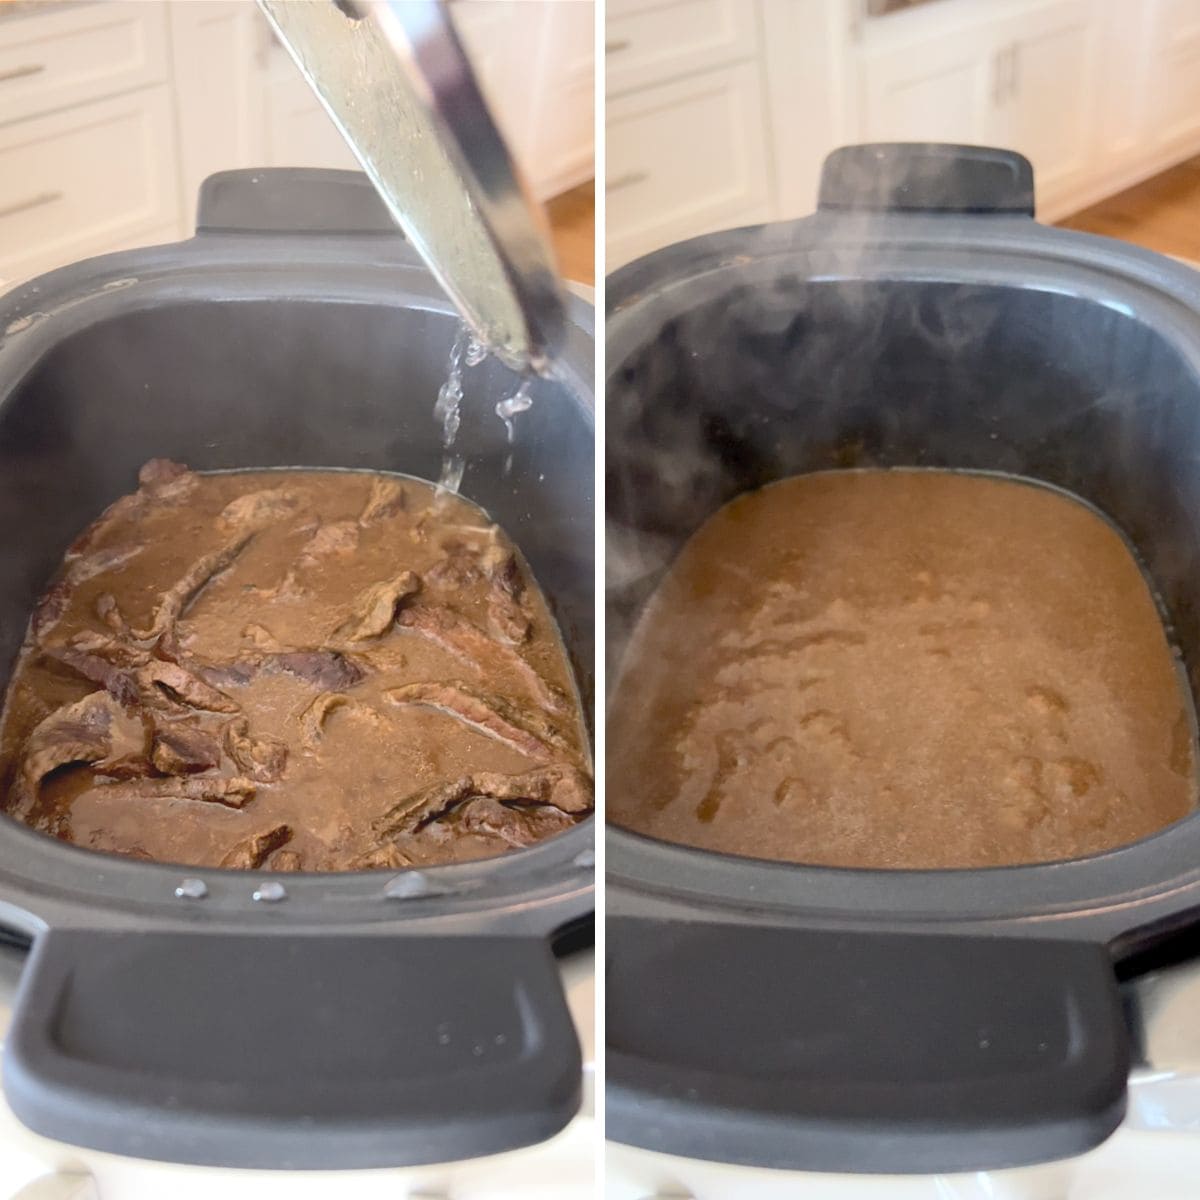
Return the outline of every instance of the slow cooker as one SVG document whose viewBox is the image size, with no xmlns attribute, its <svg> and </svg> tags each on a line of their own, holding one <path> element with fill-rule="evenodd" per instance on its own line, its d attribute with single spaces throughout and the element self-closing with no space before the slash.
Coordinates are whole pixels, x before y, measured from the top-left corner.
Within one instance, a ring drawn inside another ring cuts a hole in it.
<svg viewBox="0 0 1200 1200">
<path fill-rule="evenodd" d="M 507 1153 L 557 1136 L 579 1112 L 583 1075 L 579 1039 L 565 999 L 559 959 L 588 954 L 593 907 L 593 822 L 504 858 L 419 871 L 283 876 L 146 863 L 76 848 L 0 820 L 0 920 L 14 944 L 30 943 L 3 1049 L 4 1095 L 14 1114 L 41 1138 L 115 1155 L 224 1168 L 351 1169 L 411 1167 Z M 455 314 L 362 175 L 352 172 L 276 170 L 223 173 L 203 185 L 196 236 L 187 242 L 92 259 L 40 277 L 0 298 L 0 659 L 12 662 L 34 601 L 75 533 L 132 484 L 140 462 L 162 455 L 201 469 L 302 466 L 384 469 L 437 479 L 442 447 L 432 410 L 458 326 Z M 593 652 L 593 438 L 591 311 L 578 303 L 555 379 L 538 382 L 511 447 L 492 409 L 517 380 L 494 360 L 468 371 L 460 443 L 467 465 L 461 493 L 487 510 L 520 545 L 555 612 L 587 702 Z"/>
<path fill-rule="evenodd" d="M 1032 168 L 1020 155 L 979 147 L 915 144 L 845 147 L 826 160 L 816 215 L 797 221 L 724 232 L 671 246 L 623 268 L 608 281 L 606 429 L 607 622 L 610 671 L 618 665 L 632 622 L 683 541 L 733 495 L 788 475 L 836 467 L 909 466 L 997 471 L 1044 480 L 1099 506 L 1130 538 L 1159 592 L 1194 694 L 1200 670 L 1200 273 L 1132 246 L 1036 224 Z M 607 1136 L 618 1144 L 685 1160 L 790 1172 L 924 1175 L 987 1171 L 1073 1157 L 1103 1142 L 1123 1120 L 1131 1059 L 1131 1016 L 1117 986 L 1164 959 L 1190 955 L 1200 917 L 1200 813 L 1149 838 L 1090 859 L 982 870 L 875 872 L 770 863 L 664 844 L 614 827 L 607 830 Z"/>
</svg>

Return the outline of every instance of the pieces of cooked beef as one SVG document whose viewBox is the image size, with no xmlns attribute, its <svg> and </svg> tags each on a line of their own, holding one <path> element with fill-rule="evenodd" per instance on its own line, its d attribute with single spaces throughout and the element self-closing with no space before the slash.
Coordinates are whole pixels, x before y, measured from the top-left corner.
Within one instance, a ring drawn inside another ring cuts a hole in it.
<svg viewBox="0 0 1200 1200">
<path fill-rule="evenodd" d="M 377 476 L 372 480 L 368 498 L 359 517 L 359 524 L 364 526 L 396 516 L 405 511 L 407 504 L 407 497 L 404 487 L 398 480 L 384 476 Z"/>
<path fill-rule="evenodd" d="M 216 550 L 198 558 L 179 579 L 161 595 L 150 625 L 145 629 L 132 631 L 132 637 L 139 642 L 153 643 L 175 624 L 201 590 L 217 575 L 227 569 L 250 542 L 254 534 L 245 534 Z"/>
<path fill-rule="evenodd" d="M 301 679 L 319 689 L 329 691 L 342 691 L 353 687 L 365 678 L 366 672 L 355 660 L 337 651 L 325 650 L 303 650 L 264 655 L 260 667 L 267 672 L 282 671 Z"/>
<path fill-rule="evenodd" d="M 35 727 L 26 742 L 17 781 L 17 814 L 27 813 L 35 800 L 42 780 L 54 770 L 73 764 L 91 765 L 96 771 L 115 777 L 126 777 L 145 773 L 150 769 L 148 759 L 150 724 L 143 714 L 127 712 L 113 697 L 102 690 L 51 713 Z"/>
<path fill-rule="evenodd" d="M 42 647 L 43 655 L 70 668 L 84 678 L 99 685 L 127 709 L 137 704 L 140 696 L 140 688 L 135 674 L 136 670 L 145 665 L 149 657 L 147 653 L 116 638 L 95 631 L 85 630 L 71 636 L 66 642 L 47 642 Z"/>
<path fill-rule="evenodd" d="M 498 838 L 513 848 L 521 848 L 569 828 L 574 824 L 572 817 L 554 806 L 515 806 L 490 797 L 478 797 L 464 803 L 455 815 L 456 828 L 468 833 Z"/>
<path fill-rule="evenodd" d="M 201 659 L 195 655 L 188 656 L 188 661 L 196 676 L 216 688 L 234 688 L 250 685 L 257 677 L 283 673 L 289 674 L 321 690 L 338 691 L 354 687 L 366 677 L 366 670 L 358 661 L 337 651 L 323 649 L 274 652 L 243 655 L 235 659 L 219 661 Z"/>
<path fill-rule="evenodd" d="M 197 773 L 218 768 L 221 760 L 221 745 L 215 733 L 181 721 L 159 726 L 155 732 L 151 760 L 155 768 L 164 775 L 180 775 Z"/>
<path fill-rule="evenodd" d="M 292 839 L 293 831 L 289 825 L 280 823 L 269 829 L 250 836 L 240 841 L 229 850 L 221 860 L 220 866 L 228 868 L 253 869 L 260 868 L 273 853 Z"/>
<path fill-rule="evenodd" d="M 342 472 L 198 475 L 164 459 L 146 465 L 137 493 L 116 502 L 75 544 L 32 619 L 2 717 L 0 775 L 12 781 L 4 809 L 52 837 L 152 860 L 277 871 L 386 870 L 471 859 L 526 844 L 579 820 L 591 805 L 581 727 L 568 707 L 569 674 L 545 606 L 511 543 L 467 503 L 421 483 Z M 509 775 L 523 755 L 532 770 Z"/>
<path fill-rule="evenodd" d="M 572 751 L 571 744 L 542 713 L 518 707 L 502 697 L 478 692 L 460 683 L 415 683 L 384 691 L 384 698 L 394 705 L 417 705 L 434 708 L 536 760 L 549 760 Z"/>
<path fill-rule="evenodd" d="M 470 588 L 479 582 L 484 576 L 478 548 L 454 539 L 444 545 L 441 559 L 424 573 L 424 580 L 434 587 L 458 590 Z"/>
<path fill-rule="evenodd" d="M 241 809 L 256 796 L 257 786 L 254 781 L 241 777 L 228 777 L 201 774 L 186 776 L 136 778 L 109 783 L 95 789 L 93 794 L 111 803 L 122 801 L 139 802 L 149 800 L 185 800 L 215 804 L 234 809 Z"/>
<path fill-rule="evenodd" d="M 404 600 L 418 592 L 421 586 L 421 580 L 413 571 L 405 570 L 392 579 L 375 583 L 361 593 L 354 601 L 350 615 L 334 632 L 334 636 L 352 642 L 359 642 L 379 637 L 391 627 L 397 608 Z"/>
<path fill-rule="evenodd" d="M 441 781 L 408 795 L 388 809 L 373 825 L 380 837 L 390 837 L 415 831 L 423 825 L 439 818 L 470 799 L 480 797 L 520 804 L 549 805 L 567 814 L 581 814 L 590 810 L 592 804 L 590 784 L 582 771 L 565 764 L 556 764 L 516 775 L 482 772 Z"/>
<path fill-rule="evenodd" d="M 300 506 L 299 498 L 286 488 L 280 487 L 253 492 L 237 497 L 222 510 L 217 519 L 218 526 L 225 530 L 254 530 L 277 523 L 293 515 Z"/>
<path fill-rule="evenodd" d="M 288 749 L 285 743 L 275 738 L 263 736 L 251 736 L 248 719 L 239 715 L 227 723 L 224 734 L 224 746 L 233 761 L 244 774 L 259 783 L 275 783 L 282 777 L 287 763 Z"/>
<path fill-rule="evenodd" d="M 69 562 L 59 579 L 51 586 L 35 608 L 31 624 L 31 634 L 36 641 L 41 642 L 61 620 L 80 585 L 103 574 L 117 571 L 143 552 L 144 545 L 134 544 L 103 548 L 75 558 Z"/>
<path fill-rule="evenodd" d="M 138 472 L 139 487 L 157 500 L 177 498 L 192 490 L 198 483 L 198 477 L 186 465 L 164 458 L 156 458 L 146 462 Z"/>
<path fill-rule="evenodd" d="M 358 523 L 348 520 L 319 524 L 302 549 L 299 560 L 302 566 L 312 566 L 328 555 L 351 557 L 358 548 L 360 535 Z"/>
<path fill-rule="evenodd" d="M 531 632 L 531 623 L 521 604 L 524 587 L 524 580 L 515 552 L 493 547 L 483 556 L 489 585 L 487 604 L 489 630 L 499 639 L 514 645 L 527 641 Z"/>
<path fill-rule="evenodd" d="M 190 708 L 219 713 L 236 713 L 241 710 L 239 704 L 223 692 L 205 682 L 184 668 L 173 662 L 154 660 L 137 669 L 136 677 L 142 702 L 152 707 Z"/>
<path fill-rule="evenodd" d="M 496 640 L 466 618 L 447 606 L 417 602 L 401 608 L 396 614 L 395 625 L 426 638 L 482 674 L 493 672 L 498 668 L 511 670 L 524 682 L 535 699 L 550 710 L 561 711 L 565 706 L 565 698 L 559 690 L 545 680 L 537 670 L 513 647 Z"/>
</svg>

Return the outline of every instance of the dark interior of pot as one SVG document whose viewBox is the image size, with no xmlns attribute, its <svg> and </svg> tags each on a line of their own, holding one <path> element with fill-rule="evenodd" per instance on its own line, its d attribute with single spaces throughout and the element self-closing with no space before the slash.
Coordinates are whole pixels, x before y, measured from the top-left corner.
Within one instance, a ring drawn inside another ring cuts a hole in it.
<svg viewBox="0 0 1200 1200">
<path fill-rule="evenodd" d="M 1200 631 L 1195 580 L 1200 559 L 1200 484 L 1191 465 L 1197 448 L 1200 379 L 1165 337 L 1125 309 L 1063 294 L 1011 287 L 860 281 L 783 281 L 770 288 L 739 288 L 664 320 L 638 348 L 610 368 L 607 415 L 610 678 L 615 678 L 632 624 L 683 543 L 721 506 L 740 493 L 788 476 L 851 467 L 919 467 L 1001 472 L 1054 484 L 1097 506 L 1130 538 L 1162 600 L 1170 639 L 1182 650 L 1195 696 Z M 700 831 L 712 817 L 708 797 L 697 810 Z M 748 565 L 747 590 L 767 567 Z M 734 835 L 713 830 L 721 848 Z M 646 811 L 665 804 L 670 787 Z M 633 746 L 616 752 L 636 759 Z"/>
<path fill-rule="evenodd" d="M 1196 692 L 1196 665 L 1200 657 L 1200 478 L 1193 466 L 1200 444 L 1200 378 L 1165 337 L 1120 306 L 1030 289 L 931 282 L 790 281 L 771 288 L 734 288 L 720 298 L 665 320 L 625 361 L 610 364 L 606 403 L 609 642 L 617 662 L 636 613 L 679 547 L 716 509 L 738 493 L 789 475 L 838 467 L 913 466 L 995 471 L 1027 476 L 1060 486 L 1099 507 L 1129 536 L 1162 597 Z"/>
<path fill-rule="evenodd" d="M 432 412 L 458 322 L 447 313 L 360 303 L 243 300 L 166 303 L 96 323 L 55 344 L 0 405 L 0 524 L 22 534 L 4 539 L 0 596 L 0 659 L 12 663 L 34 603 L 73 538 L 111 502 L 135 486 L 139 466 L 152 457 L 171 457 L 198 469 L 312 466 L 389 470 L 436 480 L 441 464 L 440 432 Z M 533 390 L 534 406 L 518 418 L 515 444 L 510 448 L 493 406 L 516 386 L 517 378 L 493 360 L 467 371 L 459 444 L 467 462 L 461 493 L 486 509 L 522 549 L 559 622 L 589 714 L 593 652 L 593 429 L 588 408 L 562 384 L 540 381 Z"/>
</svg>

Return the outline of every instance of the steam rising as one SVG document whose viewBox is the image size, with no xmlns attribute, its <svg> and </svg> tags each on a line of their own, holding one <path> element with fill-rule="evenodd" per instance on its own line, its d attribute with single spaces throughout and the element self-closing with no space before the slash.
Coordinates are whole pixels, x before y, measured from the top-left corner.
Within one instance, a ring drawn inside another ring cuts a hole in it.
<svg viewBox="0 0 1200 1200">
<path fill-rule="evenodd" d="M 624 269 L 611 281 L 608 341 L 606 575 L 611 680 L 637 614 L 685 539 L 717 508 L 738 493 L 782 477 L 819 469 L 882 466 L 962 468 L 1025 475 L 1057 485 L 1096 505 L 1130 536 L 1158 586 L 1189 662 L 1200 661 L 1200 546 L 1194 515 L 1200 508 L 1200 374 L 1155 327 L 1169 319 L 1169 307 L 1154 313 L 1146 292 L 1115 273 L 1096 282 L 1095 239 L 1041 230 L 1020 215 L 977 216 L 824 211 L 804 221 L 720 234 L 662 252 Z"/>
</svg>

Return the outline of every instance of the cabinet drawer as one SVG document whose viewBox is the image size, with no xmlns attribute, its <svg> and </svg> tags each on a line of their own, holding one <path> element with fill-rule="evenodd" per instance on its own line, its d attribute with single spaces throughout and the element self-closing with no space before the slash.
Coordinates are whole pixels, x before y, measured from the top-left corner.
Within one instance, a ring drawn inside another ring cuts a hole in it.
<svg viewBox="0 0 1200 1200">
<path fill-rule="evenodd" d="M 606 91 L 612 95 L 754 56 L 757 48 L 757 6 L 747 0 L 610 0 L 607 7 L 605 49 Z"/>
<path fill-rule="evenodd" d="M 107 250 L 155 227 L 178 224 L 179 214 L 169 99 L 164 85 L 0 128 L 0 277 L 13 280 Z"/>
<path fill-rule="evenodd" d="M 607 106 L 606 207 L 610 266 L 662 245 L 765 215 L 769 194 L 760 76 L 756 64 L 740 64 L 616 99 Z"/>
<path fill-rule="evenodd" d="M 168 62 L 164 5 L 150 3 L 110 2 L 11 18 L 0 23 L 0 125 L 10 122 L 166 80 Z"/>
</svg>

